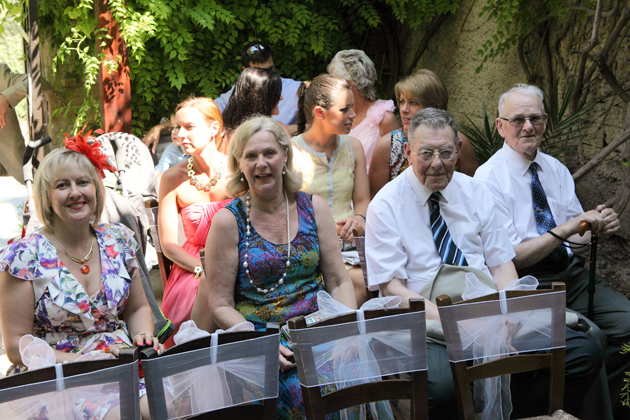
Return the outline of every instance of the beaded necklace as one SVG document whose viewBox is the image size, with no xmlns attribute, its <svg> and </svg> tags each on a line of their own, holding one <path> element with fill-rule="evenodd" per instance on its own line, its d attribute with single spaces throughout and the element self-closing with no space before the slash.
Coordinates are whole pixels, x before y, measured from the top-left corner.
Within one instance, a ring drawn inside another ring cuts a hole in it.
<svg viewBox="0 0 630 420">
<path fill-rule="evenodd" d="M 189 156 L 187 168 L 188 172 L 188 176 L 190 180 L 191 185 L 195 186 L 198 191 L 210 192 L 213 186 L 215 186 L 222 176 L 222 164 L 219 169 L 215 174 L 208 183 L 201 183 L 197 178 L 194 171 L 193 166 L 193 156 Z"/>
<path fill-rule="evenodd" d="M 290 231 L 289 208 L 288 199 L 285 191 L 284 193 L 286 208 L 287 230 L 287 260 L 285 265 L 286 267 L 281 277 L 271 289 L 263 289 L 254 285 L 254 281 L 250 276 L 247 259 L 248 259 L 249 241 L 251 227 L 250 220 L 250 194 L 247 195 L 245 204 L 246 208 L 246 243 L 245 260 L 242 265 L 245 269 L 247 277 L 251 285 L 255 287 L 258 292 L 266 294 L 278 289 L 279 286 L 284 283 L 287 274 L 287 270 L 290 266 Z"/>
</svg>

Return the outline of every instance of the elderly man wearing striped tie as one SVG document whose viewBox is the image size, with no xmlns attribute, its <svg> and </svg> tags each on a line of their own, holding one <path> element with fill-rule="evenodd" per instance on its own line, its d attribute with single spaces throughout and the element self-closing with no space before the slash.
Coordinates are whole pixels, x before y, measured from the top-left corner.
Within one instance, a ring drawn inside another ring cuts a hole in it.
<svg viewBox="0 0 630 420">
<path fill-rule="evenodd" d="M 417 112 L 412 118 L 409 128 L 409 142 L 404 145 L 406 155 L 411 165 L 406 171 L 379 191 L 368 208 L 366 228 L 366 258 L 369 287 L 380 288 L 381 294 L 402 296 L 404 306 L 410 298 L 426 296 L 426 286 L 440 278 L 441 268 L 446 265 L 462 267 L 461 271 L 472 270 L 480 276 L 487 276 L 500 291 L 518 275 L 512 260 L 516 255 L 504 227 L 506 215 L 496 212 L 492 195 L 484 184 L 454 170 L 461 147 L 454 118 L 446 111 L 429 108 Z M 567 330 L 566 373 L 566 389 L 571 390 L 570 396 L 565 395 L 565 411 L 577 413 L 581 398 L 587 391 L 601 367 L 603 355 L 597 344 L 583 333 Z M 457 418 L 455 394 L 446 348 L 435 343 L 427 343 L 430 418 Z M 543 407 L 544 403 L 538 397 L 538 391 L 542 390 L 540 398 L 544 399 L 547 384 L 543 381 L 528 388 L 534 394 L 522 401 L 538 401 L 532 406 Z M 433 302 L 425 299 L 427 319 L 439 320 L 438 310 Z M 452 281 L 463 282 L 463 273 L 460 279 Z"/>
</svg>

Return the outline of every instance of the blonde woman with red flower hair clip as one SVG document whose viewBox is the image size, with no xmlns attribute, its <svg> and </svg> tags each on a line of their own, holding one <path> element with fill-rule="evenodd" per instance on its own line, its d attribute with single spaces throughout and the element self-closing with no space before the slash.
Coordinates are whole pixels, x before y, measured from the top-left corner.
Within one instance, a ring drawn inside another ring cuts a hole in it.
<svg viewBox="0 0 630 420">
<path fill-rule="evenodd" d="M 34 180 L 34 192 L 37 215 L 45 227 L 11 244 L 0 253 L 0 325 L 8 358 L 14 364 L 9 368 L 8 375 L 28 370 L 29 360 L 22 352 L 21 339 L 30 335 L 45 342 L 54 351 L 55 363 L 73 362 L 78 359 L 116 357 L 122 347 L 151 345 L 158 349 L 162 347 L 153 336 L 154 328 L 151 311 L 142 286 L 135 255 L 139 247 L 131 231 L 122 225 L 99 223 L 105 197 L 105 188 L 102 183 L 103 169 L 111 170 L 100 150 L 98 141 L 91 145 L 87 143 L 88 134 L 84 136 L 80 134 L 66 140 L 66 147 L 53 150 L 41 163 Z M 88 401 L 80 409 L 89 414 L 91 419 L 109 418 L 117 412 L 118 400 L 112 398 L 96 402 Z M 141 410 L 144 418 L 149 418 L 146 397 L 141 397 Z M 141 396 L 144 396 L 144 383 L 141 378 Z"/>
</svg>

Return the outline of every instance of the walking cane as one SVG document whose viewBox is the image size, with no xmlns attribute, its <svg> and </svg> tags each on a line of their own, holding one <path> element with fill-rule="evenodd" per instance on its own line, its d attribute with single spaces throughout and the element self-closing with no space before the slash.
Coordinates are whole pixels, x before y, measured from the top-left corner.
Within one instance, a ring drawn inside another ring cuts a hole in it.
<svg viewBox="0 0 630 420">
<path fill-rule="evenodd" d="M 592 233 L 591 238 L 590 266 L 589 278 L 588 293 L 589 297 L 588 302 L 588 313 L 587 317 L 592 320 L 593 312 L 593 305 L 595 290 L 595 283 L 596 261 L 597 246 L 598 236 L 596 233 Z M 585 221 L 582 221 L 579 226 L 579 233 L 581 237 L 589 230 L 593 231 L 591 224 Z"/>
</svg>

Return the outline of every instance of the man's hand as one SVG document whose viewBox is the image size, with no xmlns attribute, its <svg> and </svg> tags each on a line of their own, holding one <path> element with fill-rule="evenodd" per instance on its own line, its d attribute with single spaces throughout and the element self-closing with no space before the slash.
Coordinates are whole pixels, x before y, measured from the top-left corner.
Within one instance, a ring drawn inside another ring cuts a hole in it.
<svg viewBox="0 0 630 420">
<path fill-rule="evenodd" d="M 7 111 L 11 106 L 9 102 L 4 95 L 0 94 L 0 128 L 4 128 L 6 124 L 5 116 Z"/>
<path fill-rule="evenodd" d="M 168 123 L 159 124 L 151 128 L 142 139 L 142 142 L 150 149 L 152 154 L 156 154 L 157 146 L 159 142 L 161 131 L 165 128 L 170 127 L 170 122 L 166 122 Z"/>
<path fill-rule="evenodd" d="M 596 207 L 596 211 L 600 213 L 600 215 L 603 220 L 603 225 L 597 233 L 602 235 L 607 238 L 611 236 L 620 229 L 620 222 L 617 213 L 611 208 L 607 208 L 604 203 Z"/>
</svg>

